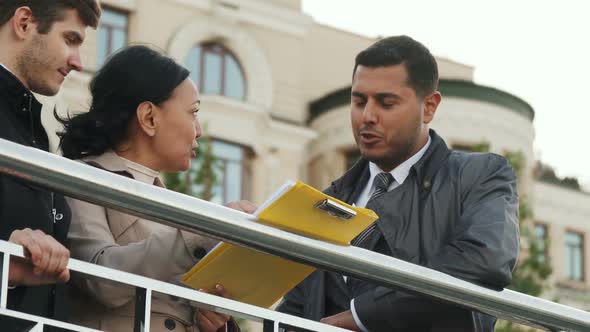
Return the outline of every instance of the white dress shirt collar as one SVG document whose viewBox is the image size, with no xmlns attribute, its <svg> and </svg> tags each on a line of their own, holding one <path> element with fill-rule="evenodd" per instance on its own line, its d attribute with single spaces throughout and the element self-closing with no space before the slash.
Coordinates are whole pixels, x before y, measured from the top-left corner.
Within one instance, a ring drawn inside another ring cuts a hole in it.
<svg viewBox="0 0 590 332">
<path fill-rule="evenodd" d="M 389 185 L 388 192 L 405 182 L 413 165 L 417 163 L 424 155 L 431 143 L 430 135 L 426 144 L 414 155 L 405 161 L 390 172 L 395 180 Z M 376 175 L 383 172 L 377 165 L 370 161 L 369 165 L 370 177 L 361 193 L 355 203 L 356 206 L 365 207 L 370 197 L 374 190 L 374 180 Z"/>
<path fill-rule="evenodd" d="M 397 183 L 399 185 L 403 184 L 406 179 L 407 178 L 412 167 L 414 165 L 422 158 L 431 143 L 431 139 L 429 135 L 427 142 L 418 152 L 408 159 L 389 172 L 393 177 Z M 375 176 L 380 173 L 384 172 L 375 163 L 371 162 L 369 164 L 370 176 L 368 184 L 372 187 Z"/>
</svg>

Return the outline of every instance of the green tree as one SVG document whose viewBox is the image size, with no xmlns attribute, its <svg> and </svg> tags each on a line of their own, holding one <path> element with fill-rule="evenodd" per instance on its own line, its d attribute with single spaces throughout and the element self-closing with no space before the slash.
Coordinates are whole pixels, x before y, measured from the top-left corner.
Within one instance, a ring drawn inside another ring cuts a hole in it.
<svg viewBox="0 0 590 332">
<path fill-rule="evenodd" d="M 213 189 L 218 183 L 218 177 L 216 171 L 219 166 L 218 161 L 213 152 L 213 149 L 211 141 L 207 136 L 201 142 L 200 149 L 196 163 L 197 168 L 196 173 L 193 179 L 193 183 L 201 190 L 193 194 L 203 199 L 209 201 L 213 198 Z"/>
<path fill-rule="evenodd" d="M 207 133 L 207 126 L 203 125 L 203 134 L 199 141 L 199 149 L 196 158 L 192 161 L 193 165 L 190 169 L 184 172 L 170 173 L 166 173 L 164 176 L 168 189 L 210 201 L 213 197 L 213 190 L 218 183 L 218 177 L 217 172 L 219 165 L 218 161 L 214 154 L 211 140 Z"/>
<path fill-rule="evenodd" d="M 535 177 L 542 181 L 547 182 L 564 187 L 578 191 L 582 190 L 581 186 L 577 178 L 573 177 L 565 177 L 561 178 L 556 174 L 554 169 L 548 165 L 538 162 L 536 166 L 535 173 Z"/>
<path fill-rule="evenodd" d="M 545 255 L 544 248 L 548 248 L 548 243 L 541 244 L 532 231 L 527 222 L 533 217 L 533 212 L 528 203 L 527 197 L 521 196 L 519 203 L 519 220 L 522 242 L 529 247 L 526 252 L 521 253 L 517 267 L 513 274 L 513 279 L 511 285 L 507 288 L 523 293 L 534 296 L 540 296 L 545 288 L 547 279 L 553 271 Z M 525 162 L 523 154 L 519 152 L 509 152 L 504 155 L 509 161 L 518 177 L 521 178 Z M 496 330 L 502 332 L 521 332 L 525 330 L 535 331 L 510 321 L 500 321 Z"/>
<path fill-rule="evenodd" d="M 521 237 L 527 241 L 529 251 L 522 256 L 513 277 L 513 282 L 510 288 L 514 290 L 538 297 L 543 292 L 544 281 L 549 277 L 552 272 L 551 267 L 545 256 L 544 248 L 548 248 L 548 243 L 541 244 L 525 221 L 531 220 L 533 216 L 533 212 L 529 205 L 526 196 L 520 199 L 519 214 L 519 218 L 521 230 Z M 506 157 L 510 162 L 515 170 L 517 177 L 521 175 L 524 164 L 524 158 L 522 153 L 507 153 Z"/>
</svg>

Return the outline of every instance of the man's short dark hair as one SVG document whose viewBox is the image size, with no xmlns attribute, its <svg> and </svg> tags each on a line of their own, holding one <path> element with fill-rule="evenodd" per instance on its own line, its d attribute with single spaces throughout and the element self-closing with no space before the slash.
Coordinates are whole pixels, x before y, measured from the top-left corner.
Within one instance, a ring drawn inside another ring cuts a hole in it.
<svg viewBox="0 0 590 332">
<path fill-rule="evenodd" d="M 379 40 L 356 56 L 353 77 L 356 72 L 357 67 L 360 65 L 371 68 L 391 66 L 403 64 L 408 72 L 408 85 L 413 88 L 417 96 L 422 97 L 428 96 L 438 89 L 438 70 L 435 58 L 425 46 L 417 41 L 407 36 L 394 36 Z"/>
<path fill-rule="evenodd" d="M 0 27 L 7 23 L 13 16 L 16 10 L 21 7 L 29 7 L 35 20 L 38 22 L 38 32 L 44 34 L 48 33 L 55 22 L 65 19 L 65 11 L 69 9 L 75 9 L 83 23 L 87 26 L 97 28 L 100 17 L 101 10 L 97 0 L 0 0 Z"/>
</svg>

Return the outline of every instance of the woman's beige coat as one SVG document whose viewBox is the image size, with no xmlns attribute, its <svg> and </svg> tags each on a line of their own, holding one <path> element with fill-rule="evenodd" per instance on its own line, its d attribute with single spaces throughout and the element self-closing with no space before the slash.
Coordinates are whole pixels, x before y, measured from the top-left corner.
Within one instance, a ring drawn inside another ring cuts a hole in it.
<svg viewBox="0 0 590 332">
<path fill-rule="evenodd" d="M 67 199 L 72 211 L 72 222 L 69 234 L 71 257 L 111 268 L 136 274 L 163 281 L 177 283 L 179 276 L 189 270 L 218 241 L 198 235 L 186 232 L 104 207 L 73 199 Z M 82 325 L 108 331 L 132 331 L 134 312 L 134 289 L 79 276 L 72 279 L 74 286 L 69 289 L 71 320 Z M 182 331 L 198 331 L 195 324 L 194 308 L 186 302 L 162 294 L 154 295 L 152 302 L 152 312 L 151 331 L 157 332 Z M 84 160 L 90 164 L 144 182 L 157 185 L 161 184 L 154 171 L 138 172 L 136 165 L 130 168 L 130 163 L 113 152 L 108 152 L 102 155 Z"/>
</svg>

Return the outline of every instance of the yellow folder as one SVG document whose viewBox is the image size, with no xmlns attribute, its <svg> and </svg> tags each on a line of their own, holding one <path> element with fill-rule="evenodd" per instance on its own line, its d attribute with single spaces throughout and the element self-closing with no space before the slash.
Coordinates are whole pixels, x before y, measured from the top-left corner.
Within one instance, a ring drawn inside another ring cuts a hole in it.
<svg viewBox="0 0 590 332">
<path fill-rule="evenodd" d="M 239 301 L 263 307 L 271 306 L 315 270 L 315 268 L 255 250 L 226 243 L 222 243 L 212 250 L 181 278 L 182 282 L 195 289 L 213 290 L 216 284 L 221 284 L 231 293 L 233 298 Z M 352 206 L 331 197 L 301 182 L 287 182 L 264 203 L 255 214 L 259 222 L 296 233 L 347 246 L 354 238 L 375 221 L 378 217 L 373 211 Z"/>
<path fill-rule="evenodd" d="M 288 182 L 279 189 L 278 198 L 273 196 L 254 213 L 259 217 L 259 222 L 296 233 L 330 242 L 346 245 L 379 217 L 371 210 L 351 206 L 326 194 L 302 182 L 292 183 Z M 345 211 L 352 211 L 353 216 L 349 219 L 340 218 L 317 206 L 327 200 L 334 203 Z"/>
</svg>

